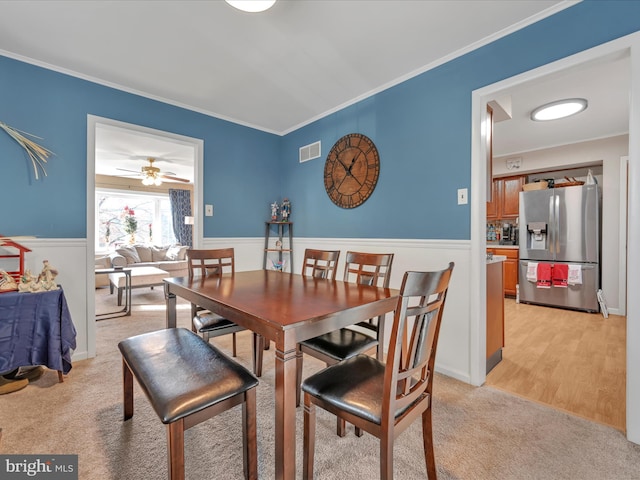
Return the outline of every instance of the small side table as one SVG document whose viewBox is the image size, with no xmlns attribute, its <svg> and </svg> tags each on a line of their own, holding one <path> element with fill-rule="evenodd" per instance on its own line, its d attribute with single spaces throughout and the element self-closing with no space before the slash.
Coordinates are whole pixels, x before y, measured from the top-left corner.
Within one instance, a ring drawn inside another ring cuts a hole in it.
<svg viewBox="0 0 640 480">
<path fill-rule="evenodd" d="M 59 382 L 72 369 L 71 356 L 76 346 L 76 333 L 62 288 L 55 290 L 31 293 L 7 292 L 0 294 L 0 372 L 9 372 L 21 366 L 36 366 L 41 365 L 58 372 Z"/>
<path fill-rule="evenodd" d="M 96 314 L 96 320 L 101 320 L 109 318 L 113 318 L 123 316 L 131 316 L 131 268 L 105 268 L 103 269 L 95 269 L 95 275 L 100 274 L 123 273 L 125 276 L 125 302 L 123 307 L 121 310 L 117 310 L 113 312 L 108 312 L 100 314 Z"/>
<path fill-rule="evenodd" d="M 288 269 L 291 274 L 294 270 L 293 265 L 293 222 L 284 222 L 266 221 L 264 253 L 263 258 L 263 269 L 268 270 L 268 254 L 271 252 L 276 252 L 278 256 L 278 261 L 281 263 L 288 261 Z M 275 248 L 270 245 L 271 229 L 275 225 L 277 229 L 277 238 Z M 285 226 L 286 228 L 286 236 L 285 233 Z"/>
</svg>

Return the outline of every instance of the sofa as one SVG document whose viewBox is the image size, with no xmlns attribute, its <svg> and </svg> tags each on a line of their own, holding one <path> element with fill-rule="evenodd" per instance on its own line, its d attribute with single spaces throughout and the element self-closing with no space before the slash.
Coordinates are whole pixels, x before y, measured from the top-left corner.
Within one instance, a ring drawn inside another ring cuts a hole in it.
<svg viewBox="0 0 640 480">
<path fill-rule="evenodd" d="M 188 275 L 188 265 L 186 257 L 186 251 L 190 248 L 187 246 L 175 245 L 160 247 L 135 244 L 130 246 L 122 246 L 110 254 L 98 257 L 95 261 L 95 269 L 119 267 L 133 268 L 140 267 L 155 267 L 168 272 L 175 277 Z M 96 287 L 109 286 L 109 280 L 107 275 L 96 275 Z"/>
</svg>

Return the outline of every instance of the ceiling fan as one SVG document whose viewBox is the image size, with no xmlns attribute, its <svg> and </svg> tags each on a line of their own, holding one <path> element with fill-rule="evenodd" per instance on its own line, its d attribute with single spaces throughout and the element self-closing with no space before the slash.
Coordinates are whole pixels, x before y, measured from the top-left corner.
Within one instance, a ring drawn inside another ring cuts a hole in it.
<svg viewBox="0 0 640 480">
<path fill-rule="evenodd" d="M 174 172 L 161 172 L 160 168 L 154 166 L 153 164 L 156 159 L 152 157 L 148 157 L 147 160 L 149 165 L 142 166 L 140 172 L 121 168 L 117 168 L 117 170 L 135 173 L 140 176 L 142 176 L 142 183 L 147 186 L 154 185 L 161 185 L 163 179 L 187 183 L 191 181 L 184 178 L 176 177 Z"/>
</svg>

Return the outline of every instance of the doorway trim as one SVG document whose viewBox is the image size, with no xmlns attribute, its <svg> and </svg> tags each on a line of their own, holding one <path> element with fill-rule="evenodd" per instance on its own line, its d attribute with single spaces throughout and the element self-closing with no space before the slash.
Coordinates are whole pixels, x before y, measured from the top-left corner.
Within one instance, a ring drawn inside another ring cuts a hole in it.
<svg viewBox="0 0 640 480">
<path fill-rule="evenodd" d="M 629 165 L 628 246 L 640 245 L 640 135 L 638 131 L 640 127 L 640 31 L 595 47 L 479 89 L 472 92 L 471 131 L 472 135 L 471 168 L 471 220 L 470 301 L 470 380 L 473 385 L 482 385 L 486 379 L 486 262 L 486 221 L 487 176 L 486 155 L 486 106 L 488 102 L 508 89 L 599 58 L 620 53 L 629 53 L 631 66 L 631 91 L 629 133 Z M 640 348 L 633 348 L 632 340 L 640 337 L 640 300 L 630 296 L 627 300 L 627 377 L 626 381 L 627 439 L 640 444 Z M 627 287 L 629 291 L 637 291 L 640 286 L 640 273 L 632 268 L 628 270 Z M 628 248 L 628 261 L 631 266 L 640 264 L 640 249 Z"/>
<path fill-rule="evenodd" d="M 87 256 L 86 260 L 87 270 L 87 296 L 86 300 L 87 310 L 87 354 L 89 358 L 96 356 L 95 289 L 95 274 L 94 270 L 95 260 L 95 143 L 97 125 L 113 126 L 149 135 L 166 138 L 167 140 L 192 145 L 194 149 L 194 197 L 193 201 L 195 222 L 193 226 L 193 246 L 198 249 L 203 243 L 203 214 L 201 206 L 203 202 L 203 183 L 202 179 L 203 165 L 204 140 L 133 124 L 93 115 L 87 115 L 87 196 L 86 200 L 87 208 L 86 217 Z"/>
<path fill-rule="evenodd" d="M 627 226 L 628 220 L 627 216 L 628 200 L 628 169 L 629 157 L 625 156 L 620 158 L 619 184 L 620 188 L 619 205 L 619 244 L 618 242 L 619 256 L 618 266 L 619 270 L 618 291 L 618 315 L 626 316 L 627 310 L 627 250 L 628 246 L 627 231 Z"/>
</svg>

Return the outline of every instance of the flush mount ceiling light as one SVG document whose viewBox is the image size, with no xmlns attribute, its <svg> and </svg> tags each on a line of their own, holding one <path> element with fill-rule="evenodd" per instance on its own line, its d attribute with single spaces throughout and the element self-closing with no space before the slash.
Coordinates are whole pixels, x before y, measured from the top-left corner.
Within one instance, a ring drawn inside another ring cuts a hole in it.
<svg viewBox="0 0 640 480">
<path fill-rule="evenodd" d="M 587 108 L 588 104 L 587 99 L 577 98 L 572 98 L 549 103 L 539 107 L 532 111 L 530 118 L 534 121 L 545 121 L 563 118 L 574 115 L 583 111 Z"/>
<path fill-rule="evenodd" d="M 237 9 L 247 12 L 256 13 L 265 11 L 272 7 L 275 4 L 276 0 L 226 0 L 227 3 Z"/>
</svg>

